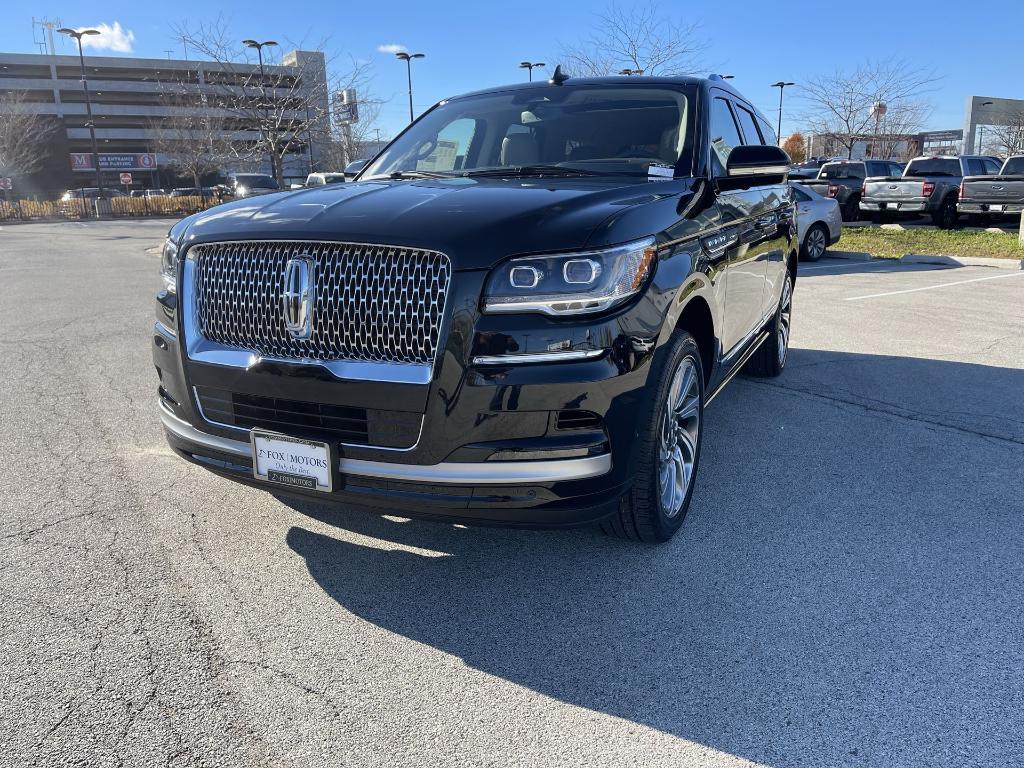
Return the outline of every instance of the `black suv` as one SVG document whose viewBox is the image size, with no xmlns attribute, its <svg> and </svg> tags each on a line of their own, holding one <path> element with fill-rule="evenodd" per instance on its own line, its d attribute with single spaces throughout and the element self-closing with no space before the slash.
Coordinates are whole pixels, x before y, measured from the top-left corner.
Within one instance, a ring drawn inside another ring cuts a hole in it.
<svg viewBox="0 0 1024 768">
<path fill-rule="evenodd" d="M 551 81 L 505 87 L 444 100 L 424 114 L 363 169 L 354 183 L 239 200 L 173 225 L 164 248 L 153 352 L 159 376 L 159 406 L 171 446 L 179 455 L 225 476 L 260 487 L 396 514 L 478 522 L 554 526 L 598 521 L 609 534 L 662 542 L 678 529 L 691 501 L 700 457 L 704 407 L 741 368 L 759 375 L 778 376 L 786 361 L 797 260 L 792 191 L 785 179 L 789 161 L 763 115 L 719 77 L 565 79 L 558 70 Z"/>
</svg>

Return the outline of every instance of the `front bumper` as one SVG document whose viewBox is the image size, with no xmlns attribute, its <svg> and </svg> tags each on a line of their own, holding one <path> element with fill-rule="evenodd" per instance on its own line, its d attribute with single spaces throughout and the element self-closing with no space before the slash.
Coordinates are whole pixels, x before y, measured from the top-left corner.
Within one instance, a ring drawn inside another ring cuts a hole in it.
<svg viewBox="0 0 1024 768">
<path fill-rule="evenodd" d="M 571 486 L 583 488 L 582 481 L 609 476 L 612 468 L 611 454 L 539 461 L 476 462 L 444 462 L 429 466 L 361 460 L 341 457 L 335 470 L 337 481 L 333 493 L 302 491 L 262 481 L 253 477 L 251 447 L 248 441 L 227 438 L 203 431 L 174 415 L 164 402 L 160 402 L 160 416 L 170 445 L 179 456 L 228 478 L 287 496 L 299 496 L 322 502 L 331 502 L 378 512 L 458 521 L 537 526 L 566 526 L 598 521 L 614 512 L 624 487 L 566 496 L 557 490 Z"/>
<path fill-rule="evenodd" d="M 583 323 L 566 323 L 535 316 L 494 316 L 475 313 L 482 274 L 457 272 L 451 302 L 460 309 L 449 320 L 443 348 L 430 381 L 423 383 L 372 381 L 339 377 L 320 367 L 281 361 L 245 369 L 195 360 L 188 356 L 175 293 L 159 294 L 152 355 L 159 375 L 160 414 L 171 447 L 182 457 L 228 478 L 284 495 L 305 497 L 383 513 L 488 523 L 559 526 L 596 522 L 614 512 L 635 471 L 634 447 L 647 395 L 648 374 L 655 362 L 658 334 L 668 297 L 655 281 L 641 300 L 617 312 Z M 387 448 L 384 442 L 351 443 L 309 429 L 304 433 L 280 427 L 270 431 L 332 443 L 338 454 L 332 493 L 302 492 L 253 477 L 249 430 L 223 421 L 202 407 L 209 389 L 284 401 L 363 409 L 382 418 L 414 416 L 420 436 Z M 595 418 L 595 425 L 573 428 L 558 425 L 564 413 L 584 413 Z M 516 363 L 502 363 L 516 349 Z"/>
</svg>

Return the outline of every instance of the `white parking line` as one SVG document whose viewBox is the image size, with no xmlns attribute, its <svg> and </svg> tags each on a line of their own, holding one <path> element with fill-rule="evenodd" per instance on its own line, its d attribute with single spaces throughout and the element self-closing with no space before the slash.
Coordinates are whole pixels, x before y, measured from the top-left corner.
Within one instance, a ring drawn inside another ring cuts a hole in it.
<svg viewBox="0 0 1024 768">
<path fill-rule="evenodd" d="M 1013 272 L 996 275 L 933 285 L 901 290 L 861 296 L 845 298 L 846 301 L 853 301 L 897 295 L 966 284 L 1003 278 L 1024 276 L 1024 272 Z"/>
</svg>

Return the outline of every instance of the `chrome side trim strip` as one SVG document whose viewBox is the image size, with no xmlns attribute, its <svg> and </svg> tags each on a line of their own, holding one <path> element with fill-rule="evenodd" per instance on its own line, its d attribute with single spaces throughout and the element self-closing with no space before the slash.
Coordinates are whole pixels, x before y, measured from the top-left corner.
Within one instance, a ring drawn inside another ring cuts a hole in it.
<svg viewBox="0 0 1024 768">
<path fill-rule="evenodd" d="M 599 349 L 597 350 L 569 350 L 538 353 L 479 356 L 472 358 L 471 363 L 475 365 L 509 365 L 531 363 L 561 362 L 594 359 L 603 356 L 606 350 Z"/>
<path fill-rule="evenodd" d="M 735 376 L 739 373 L 743 366 L 753 355 L 770 335 L 767 331 L 763 331 L 761 337 L 756 340 L 739 360 L 735 363 L 727 376 L 722 380 L 711 394 L 706 399 L 705 406 L 709 405 L 714 399 Z"/>
<path fill-rule="evenodd" d="M 187 422 L 174 415 L 163 402 L 160 402 L 160 418 L 165 428 L 182 438 L 215 450 L 252 459 L 250 441 L 243 442 L 222 437 L 200 431 Z"/>
<path fill-rule="evenodd" d="M 176 340 L 177 335 L 175 331 L 157 319 L 154 324 L 154 328 L 155 332 L 163 336 L 167 339 L 172 341 Z"/>
<path fill-rule="evenodd" d="M 501 485 L 526 484 L 584 479 L 606 474 L 612 467 L 611 454 L 569 459 L 467 463 L 443 462 L 432 465 L 401 464 L 342 458 L 339 468 L 343 474 L 414 482 L 479 485 Z M 180 437 L 205 447 L 251 459 L 250 443 L 225 438 L 203 432 L 172 414 L 161 402 L 160 415 L 164 428 Z"/>
</svg>

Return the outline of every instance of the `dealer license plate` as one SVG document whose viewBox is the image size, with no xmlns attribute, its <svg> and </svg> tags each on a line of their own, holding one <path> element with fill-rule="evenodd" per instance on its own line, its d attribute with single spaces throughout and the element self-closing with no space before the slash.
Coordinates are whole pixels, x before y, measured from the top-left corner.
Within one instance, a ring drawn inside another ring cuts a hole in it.
<svg viewBox="0 0 1024 768">
<path fill-rule="evenodd" d="M 250 432 L 253 457 L 253 473 L 255 478 L 298 489 L 331 492 L 333 488 L 333 477 L 330 445 L 326 443 L 301 439 L 255 429 Z"/>
</svg>

